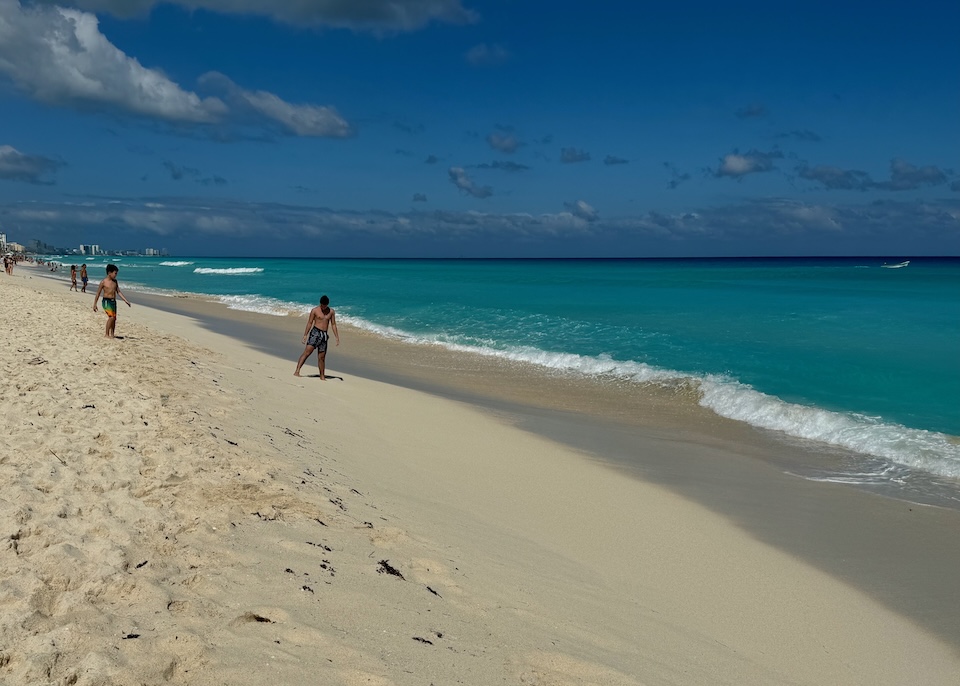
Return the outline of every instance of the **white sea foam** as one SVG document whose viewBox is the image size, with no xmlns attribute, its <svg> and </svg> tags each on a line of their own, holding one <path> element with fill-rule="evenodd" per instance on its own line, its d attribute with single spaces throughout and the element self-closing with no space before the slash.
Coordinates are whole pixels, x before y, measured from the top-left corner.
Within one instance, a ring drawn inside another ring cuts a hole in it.
<svg viewBox="0 0 960 686">
<path fill-rule="evenodd" d="M 836 412 L 787 402 L 732 379 L 712 375 L 704 377 L 655 367 L 636 361 L 619 361 L 603 355 L 596 357 L 546 351 L 531 347 L 508 347 L 500 349 L 476 344 L 466 344 L 436 336 L 416 336 L 400 330 L 371 323 L 359 318 L 342 316 L 343 321 L 380 335 L 419 345 L 438 345 L 450 350 L 533 364 L 546 369 L 592 376 L 611 376 L 638 383 L 660 383 L 689 382 L 701 388 L 700 404 L 721 416 L 758 427 L 884 459 L 894 464 L 946 477 L 960 478 L 960 443 L 941 433 L 911 428 L 856 414 Z M 854 474 L 848 477 L 859 483 Z"/>
<path fill-rule="evenodd" d="M 194 264 L 194 262 L 188 261 L 165 261 L 159 263 L 159 266 L 168 266 L 175 267 L 186 266 Z"/>
<path fill-rule="evenodd" d="M 212 268 L 198 267 L 193 270 L 194 273 L 199 274 L 235 275 L 241 275 L 259 273 L 264 272 L 263 268 L 256 267 L 250 268 Z"/>
<path fill-rule="evenodd" d="M 174 298 L 186 298 L 209 299 L 222 303 L 230 309 L 277 316 L 295 315 L 299 316 L 310 312 L 311 306 L 293 302 L 289 302 L 258 295 L 241 295 L 219 296 L 211 294 L 195 293 L 152 287 L 130 282 L 125 289 L 156 296 Z"/>
<path fill-rule="evenodd" d="M 301 315 L 310 311 L 311 307 L 300 304 L 257 295 L 233 295 L 229 296 L 218 296 L 217 300 L 226 305 L 230 309 L 252 312 L 277 316 Z"/>
<path fill-rule="evenodd" d="M 136 291 L 136 292 L 164 297 L 188 297 L 188 295 L 193 295 L 174 290 L 157 288 L 143 285 L 132 281 L 129 281 L 124 283 L 124 290 Z"/>
<path fill-rule="evenodd" d="M 786 402 L 776 397 L 759 392 L 747 385 L 717 377 L 708 377 L 701 380 L 702 395 L 701 404 L 724 417 L 746 422 L 757 427 L 778 431 L 797 437 L 820 442 L 888 460 L 893 463 L 947 477 L 960 478 L 960 446 L 945 434 L 906 427 L 857 414 L 836 412 Z"/>
<path fill-rule="evenodd" d="M 452 351 L 462 352 L 511 361 L 531 364 L 554 371 L 578 373 L 589 376 L 616 376 L 640 383 L 649 382 L 663 382 L 687 377 L 680 373 L 659 369 L 641 362 L 615 360 L 609 356 L 601 355 L 596 357 L 546 351 L 530 346 L 516 346 L 496 348 L 478 341 L 462 342 L 447 336 L 418 336 L 393 328 L 374 324 L 360 318 L 341 315 L 342 321 L 383 336 L 398 339 L 412 344 L 441 346 Z"/>
<path fill-rule="evenodd" d="M 396 328 L 372 323 L 361 318 L 353 317 L 347 314 L 341 313 L 340 318 L 341 321 L 356 327 L 387 338 L 402 339 L 408 342 L 418 342 L 427 343 L 427 341 L 419 339 L 413 335 Z"/>
</svg>

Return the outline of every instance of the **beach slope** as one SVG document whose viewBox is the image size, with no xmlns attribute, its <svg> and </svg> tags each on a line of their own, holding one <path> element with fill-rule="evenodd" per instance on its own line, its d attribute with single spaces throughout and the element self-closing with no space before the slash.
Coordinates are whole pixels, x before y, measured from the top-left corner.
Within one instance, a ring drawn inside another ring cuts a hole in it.
<svg viewBox="0 0 960 686">
<path fill-rule="evenodd" d="M 951 684 L 960 670 L 957 651 L 854 588 L 752 537 L 712 511 L 465 404 L 339 373 L 332 353 L 329 382 L 291 376 L 294 365 L 207 330 L 190 318 L 141 307 L 121 308 L 117 340 L 103 339 L 103 315 L 92 313 L 93 300 L 25 268 L 1 281 L 0 473 L 5 485 L 0 497 L 4 547 L 0 555 L 0 682 L 15 684 L 745 684 Z"/>
</svg>

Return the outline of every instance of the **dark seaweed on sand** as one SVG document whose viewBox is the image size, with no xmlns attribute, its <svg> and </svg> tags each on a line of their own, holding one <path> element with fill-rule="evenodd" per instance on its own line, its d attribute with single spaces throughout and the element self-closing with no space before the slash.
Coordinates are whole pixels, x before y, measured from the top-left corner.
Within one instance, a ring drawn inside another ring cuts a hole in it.
<svg viewBox="0 0 960 686">
<path fill-rule="evenodd" d="M 405 580 L 401 572 L 392 566 L 387 559 L 379 561 L 378 573 L 385 573 L 393 575 L 399 577 L 401 580 Z"/>
</svg>

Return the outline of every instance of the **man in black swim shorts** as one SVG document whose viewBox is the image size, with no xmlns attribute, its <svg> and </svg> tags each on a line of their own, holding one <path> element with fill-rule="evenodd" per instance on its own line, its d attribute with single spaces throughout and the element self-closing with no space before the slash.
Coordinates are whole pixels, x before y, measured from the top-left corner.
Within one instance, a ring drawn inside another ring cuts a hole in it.
<svg viewBox="0 0 960 686">
<path fill-rule="evenodd" d="M 325 357 L 329 338 L 328 329 L 332 329 L 338 347 L 340 341 L 335 316 L 335 311 L 329 307 L 329 298 L 325 295 L 321 297 L 319 306 L 311 310 L 302 340 L 305 344 L 305 349 L 298 361 L 294 375 L 299 377 L 301 368 L 309 356 L 316 350 L 318 355 L 318 366 L 320 379 L 325 381 Z"/>
<path fill-rule="evenodd" d="M 327 332 L 319 329 L 314 325 L 308 334 L 307 345 L 311 346 L 319 353 L 325 353 L 327 349 L 327 345 L 329 336 Z"/>
</svg>

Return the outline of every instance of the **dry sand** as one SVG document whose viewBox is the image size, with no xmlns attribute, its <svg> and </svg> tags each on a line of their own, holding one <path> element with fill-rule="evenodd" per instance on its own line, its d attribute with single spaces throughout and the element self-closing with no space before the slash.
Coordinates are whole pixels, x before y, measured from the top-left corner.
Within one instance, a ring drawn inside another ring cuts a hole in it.
<svg viewBox="0 0 960 686">
<path fill-rule="evenodd" d="M 477 408 L 403 388 L 338 373 L 334 351 L 329 372 L 344 380 L 294 379 L 293 364 L 202 328 L 190 318 L 137 306 L 120 309 L 119 340 L 103 340 L 103 316 L 92 313 L 92 296 L 68 293 L 65 286 L 20 267 L 13 278 L 0 275 L 0 409 L 5 422 L 0 437 L 0 517 L 8 543 L 0 559 L 0 682 L 14 684 L 788 684 L 954 684 L 960 671 L 957 650 L 852 586 L 750 536 L 718 514 L 668 490 L 622 474 L 565 446 L 521 430 Z"/>
</svg>

